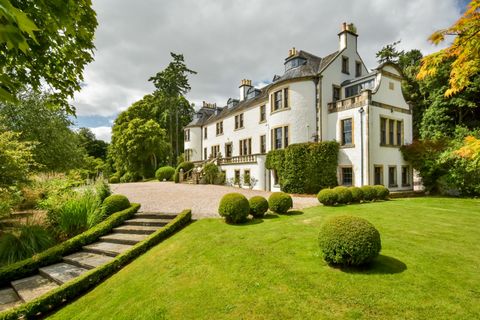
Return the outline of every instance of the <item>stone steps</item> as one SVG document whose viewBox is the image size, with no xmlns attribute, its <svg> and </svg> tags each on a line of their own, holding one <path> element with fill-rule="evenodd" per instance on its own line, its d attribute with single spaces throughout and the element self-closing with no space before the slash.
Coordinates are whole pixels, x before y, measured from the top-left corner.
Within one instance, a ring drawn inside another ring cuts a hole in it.
<svg viewBox="0 0 480 320">
<path fill-rule="evenodd" d="M 89 252 L 81 251 L 64 257 L 63 260 L 68 263 L 87 269 L 92 269 L 98 267 L 107 263 L 113 260 L 114 258 L 110 256 L 93 253 Z"/>
<path fill-rule="evenodd" d="M 132 218 L 134 219 L 127 220 L 123 223 L 126 225 L 148 226 L 156 226 L 160 227 L 164 226 L 170 222 L 170 219 L 166 219 L 148 218 Z"/>
<path fill-rule="evenodd" d="M 134 245 L 148 237 L 148 234 L 144 234 L 122 233 L 114 233 L 106 236 L 101 237 L 100 240 L 107 242 L 115 243 L 117 244 Z"/>
<path fill-rule="evenodd" d="M 40 275 L 36 275 L 11 282 L 12 287 L 23 301 L 28 302 L 58 287 L 59 285 L 53 281 Z"/>
<path fill-rule="evenodd" d="M 124 225 L 113 229 L 114 234 L 115 233 L 136 234 L 146 234 L 148 235 L 158 230 L 158 226 L 148 226 L 128 225 Z"/>
<path fill-rule="evenodd" d="M 127 220 L 120 226 L 113 229 L 111 233 L 100 238 L 97 242 L 84 246 L 81 251 L 63 257 L 63 261 L 46 267 L 39 268 L 38 274 L 11 282 L 11 286 L 0 288 L 0 312 L 20 305 L 41 296 L 46 293 L 94 268 L 98 267 L 112 261 L 114 257 L 130 249 L 135 244 L 142 241 L 150 235 L 170 222 L 176 215 L 158 212 L 139 212 L 131 219 Z"/>
</svg>

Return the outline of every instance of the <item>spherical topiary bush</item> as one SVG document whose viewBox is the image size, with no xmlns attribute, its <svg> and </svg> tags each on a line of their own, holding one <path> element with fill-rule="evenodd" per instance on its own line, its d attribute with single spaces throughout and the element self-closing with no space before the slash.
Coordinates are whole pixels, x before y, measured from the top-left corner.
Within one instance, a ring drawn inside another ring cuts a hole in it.
<svg viewBox="0 0 480 320">
<path fill-rule="evenodd" d="M 223 196 L 220 202 L 218 212 L 227 222 L 232 223 L 240 223 L 245 221 L 248 216 L 250 211 L 250 207 L 249 202 L 246 197 L 241 194 L 237 193 L 230 193 Z"/>
<path fill-rule="evenodd" d="M 382 200 L 387 200 L 389 196 L 389 192 L 390 193 L 388 188 L 382 185 L 375 185 L 373 187 L 375 191 L 376 195 L 375 199 Z"/>
<path fill-rule="evenodd" d="M 358 187 L 350 187 L 349 189 L 352 195 L 352 202 L 355 203 L 360 203 L 363 199 L 364 197 L 362 189 Z"/>
<path fill-rule="evenodd" d="M 118 183 L 120 182 L 120 178 L 116 175 L 112 175 L 108 180 L 109 183 L 114 184 Z"/>
<path fill-rule="evenodd" d="M 159 181 L 171 181 L 175 172 L 175 168 L 174 168 L 170 166 L 163 166 L 165 167 L 161 167 L 156 171 L 155 176 Z"/>
<path fill-rule="evenodd" d="M 250 214 L 254 217 L 256 218 L 260 218 L 264 216 L 269 207 L 268 201 L 263 197 L 261 196 L 255 196 L 251 198 L 250 198 L 249 202 L 250 208 Z"/>
<path fill-rule="evenodd" d="M 376 192 L 373 186 L 367 185 L 361 187 L 362 193 L 363 191 L 363 196 L 365 201 L 371 201 L 375 200 L 376 196 Z"/>
<path fill-rule="evenodd" d="M 270 195 L 270 196 L 268 200 L 269 208 L 272 212 L 279 214 L 283 214 L 287 213 L 287 211 L 293 207 L 293 202 L 291 197 L 289 194 L 282 192 L 275 192 Z"/>
<path fill-rule="evenodd" d="M 332 206 L 336 204 L 337 202 L 338 197 L 337 192 L 336 193 L 333 189 L 327 188 L 322 190 L 317 194 L 317 198 L 319 202 L 326 206 Z"/>
<path fill-rule="evenodd" d="M 351 192 L 348 187 L 342 186 L 338 186 L 333 189 L 333 191 L 337 193 L 337 202 L 340 204 L 347 204 L 351 202 L 352 202 L 352 196 Z"/>
<path fill-rule="evenodd" d="M 381 249 L 381 241 L 379 231 L 369 222 L 362 218 L 351 216 L 336 216 L 326 221 L 322 226 L 319 235 L 319 244 L 326 262 L 330 264 L 349 265 L 356 266 L 368 263 L 378 256 Z"/>
<path fill-rule="evenodd" d="M 103 215 L 108 216 L 114 213 L 121 211 L 130 207 L 130 203 L 127 197 L 123 195 L 115 194 L 116 195 L 111 195 L 106 198 L 103 202 L 101 206 L 102 213 Z"/>
</svg>

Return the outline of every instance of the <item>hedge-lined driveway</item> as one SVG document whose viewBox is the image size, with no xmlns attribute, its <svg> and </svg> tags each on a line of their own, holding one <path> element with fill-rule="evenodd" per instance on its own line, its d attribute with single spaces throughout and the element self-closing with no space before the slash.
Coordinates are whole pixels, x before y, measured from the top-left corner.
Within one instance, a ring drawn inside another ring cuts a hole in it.
<svg viewBox="0 0 480 320">
<path fill-rule="evenodd" d="M 248 198 L 256 195 L 260 195 L 268 198 L 271 192 L 253 190 L 222 186 L 212 185 L 202 185 L 176 184 L 172 182 L 155 182 L 147 182 L 116 184 L 111 185 L 112 192 L 127 196 L 131 202 L 136 202 L 141 204 L 140 211 L 149 212 L 167 212 L 178 213 L 185 209 L 192 209 L 192 214 L 195 219 L 210 217 L 219 217 L 217 211 L 219 202 L 223 195 L 233 192 L 238 192 L 243 194 Z M 305 197 L 293 196 L 294 209 L 300 209 L 319 205 L 318 200 L 314 197 Z"/>
</svg>

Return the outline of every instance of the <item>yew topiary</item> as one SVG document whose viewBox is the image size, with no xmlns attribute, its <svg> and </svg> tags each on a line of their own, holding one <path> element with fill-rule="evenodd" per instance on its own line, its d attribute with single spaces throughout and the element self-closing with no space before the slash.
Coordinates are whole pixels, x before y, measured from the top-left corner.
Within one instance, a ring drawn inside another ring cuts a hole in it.
<svg viewBox="0 0 480 320">
<path fill-rule="evenodd" d="M 170 166 L 163 166 L 165 167 L 161 167 L 156 171 L 155 176 L 159 181 L 171 181 L 175 172 L 175 168 L 174 168 Z"/>
<path fill-rule="evenodd" d="M 287 211 L 293 207 L 293 202 L 291 197 L 289 194 L 282 192 L 275 192 L 270 195 L 270 196 L 268 200 L 269 208 L 272 212 L 279 214 L 283 214 L 287 213 Z"/>
<path fill-rule="evenodd" d="M 114 213 L 121 211 L 130 207 L 130 203 L 127 197 L 123 195 L 115 194 L 116 195 L 111 195 L 106 198 L 103 202 L 101 206 L 102 214 L 105 216 L 109 216 Z"/>
<path fill-rule="evenodd" d="M 264 216 L 267 211 L 269 207 L 268 200 L 261 196 L 255 196 L 251 198 L 250 198 L 249 202 L 250 208 L 250 213 L 253 217 L 258 218 L 260 218 Z"/>
<path fill-rule="evenodd" d="M 375 199 L 380 200 L 387 200 L 389 196 L 389 192 L 390 193 L 388 188 L 382 185 L 375 185 L 373 187 L 375 191 L 376 195 Z"/>
<path fill-rule="evenodd" d="M 358 266 L 372 261 L 379 253 L 381 249 L 381 241 L 379 231 L 369 222 L 362 218 L 351 216 L 336 216 L 326 221 L 322 226 L 319 235 L 319 245 L 323 253 L 323 257 L 327 263 L 332 264 Z"/>
<path fill-rule="evenodd" d="M 359 203 L 364 200 L 364 195 L 362 189 L 358 187 L 350 187 L 349 189 L 352 195 L 352 200 L 351 202 L 355 203 Z"/>
<path fill-rule="evenodd" d="M 333 189 L 328 188 L 324 189 L 323 189 L 318 193 L 317 198 L 319 202 L 326 206 L 332 206 L 336 204 L 337 202 L 338 197 L 337 192 L 336 193 Z"/>
<path fill-rule="evenodd" d="M 250 212 L 250 207 L 249 202 L 245 196 L 239 193 L 230 193 L 223 196 L 220 202 L 218 212 L 228 223 L 240 223 L 245 222 Z"/>
<path fill-rule="evenodd" d="M 333 190 L 337 195 L 337 202 L 340 204 L 347 204 L 351 202 L 352 202 L 352 196 L 351 192 L 348 187 L 342 186 L 338 186 L 333 189 Z"/>
<path fill-rule="evenodd" d="M 363 196 L 365 201 L 372 201 L 376 199 L 376 192 L 373 186 L 367 185 L 361 187 L 361 191 L 363 192 Z"/>
</svg>

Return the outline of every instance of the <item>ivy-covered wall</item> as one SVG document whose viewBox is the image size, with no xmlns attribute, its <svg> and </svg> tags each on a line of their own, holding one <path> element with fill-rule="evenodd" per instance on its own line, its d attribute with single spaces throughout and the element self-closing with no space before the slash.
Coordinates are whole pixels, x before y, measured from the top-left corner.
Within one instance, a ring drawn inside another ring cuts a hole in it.
<svg viewBox="0 0 480 320">
<path fill-rule="evenodd" d="M 266 169 L 276 170 L 279 177 L 279 181 L 282 191 L 290 193 L 304 193 L 313 194 L 326 187 L 332 187 L 337 185 L 337 172 L 339 144 L 333 140 L 326 142 L 293 144 L 284 149 L 271 151 L 267 154 L 266 165 Z"/>
</svg>

